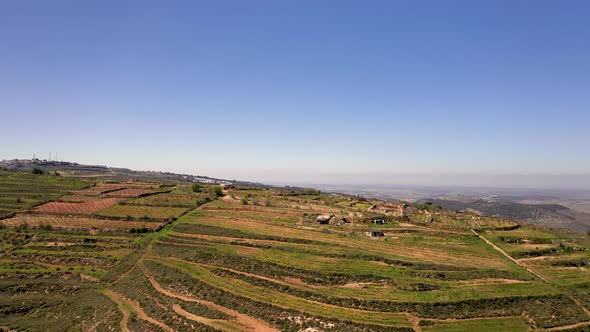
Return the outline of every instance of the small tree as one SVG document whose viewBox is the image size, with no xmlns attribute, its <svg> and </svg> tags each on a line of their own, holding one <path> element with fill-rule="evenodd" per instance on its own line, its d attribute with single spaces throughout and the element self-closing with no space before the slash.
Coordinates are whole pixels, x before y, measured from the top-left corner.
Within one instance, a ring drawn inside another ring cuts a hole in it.
<svg viewBox="0 0 590 332">
<path fill-rule="evenodd" d="M 212 196 L 219 197 L 223 196 L 223 192 L 221 187 L 219 186 L 211 186 L 213 187 L 209 187 L 209 192 Z"/>
<path fill-rule="evenodd" d="M 198 193 L 202 192 L 202 186 L 200 184 L 196 183 L 192 185 L 192 191 L 196 193 Z"/>
<path fill-rule="evenodd" d="M 41 168 L 35 167 L 32 170 L 32 174 L 44 174 L 44 172 Z"/>
</svg>

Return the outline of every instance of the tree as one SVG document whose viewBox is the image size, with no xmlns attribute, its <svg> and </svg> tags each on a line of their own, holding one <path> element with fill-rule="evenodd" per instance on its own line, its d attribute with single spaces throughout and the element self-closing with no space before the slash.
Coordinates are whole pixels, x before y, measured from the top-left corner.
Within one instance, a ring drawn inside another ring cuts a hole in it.
<svg viewBox="0 0 590 332">
<path fill-rule="evenodd" d="M 32 170 L 32 174 L 44 174 L 44 172 L 41 168 L 35 167 Z"/>
<path fill-rule="evenodd" d="M 202 192 L 202 186 L 200 184 L 196 183 L 192 185 L 192 191 L 196 193 L 198 193 Z"/>
<path fill-rule="evenodd" d="M 223 192 L 221 187 L 219 186 L 214 186 L 209 188 L 209 193 L 214 196 L 216 197 L 220 197 L 223 196 Z"/>
<path fill-rule="evenodd" d="M 320 190 L 313 189 L 309 188 L 305 188 L 303 191 L 304 194 L 307 195 L 319 195 L 321 193 Z"/>
</svg>

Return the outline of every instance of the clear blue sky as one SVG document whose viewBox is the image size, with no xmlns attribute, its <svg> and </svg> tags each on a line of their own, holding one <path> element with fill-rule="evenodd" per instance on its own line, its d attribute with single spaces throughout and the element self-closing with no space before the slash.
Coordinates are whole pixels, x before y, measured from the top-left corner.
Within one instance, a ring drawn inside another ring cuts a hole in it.
<svg viewBox="0 0 590 332">
<path fill-rule="evenodd" d="M 590 185 L 590 1 L 488 1 L 6 1 L 0 10 L 0 159 L 46 157 L 50 151 L 67 160 L 153 170 L 165 170 L 262 181 L 344 183 L 380 182 L 389 183 L 427 179 L 435 184 L 481 184 L 498 175 L 534 174 L 532 185 L 544 185 L 544 176 L 567 176 L 573 183 Z"/>
</svg>

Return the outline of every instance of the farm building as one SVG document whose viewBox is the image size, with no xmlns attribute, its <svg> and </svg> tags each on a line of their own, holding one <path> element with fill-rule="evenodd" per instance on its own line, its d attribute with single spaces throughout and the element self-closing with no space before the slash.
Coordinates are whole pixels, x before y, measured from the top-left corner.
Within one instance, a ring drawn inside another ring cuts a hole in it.
<svg viewBox="0 0 590 332">
<path fill-rule="evenodd" d="M 322 214 L 318 215 L 315 221 L 316 223 L 321 224 L 328 224 L 330 221 L 334 216 L 335 215 L 327 214 Z"/>
<path fill-rule="evenodd" d="M 378 230 L 372 230 L 368 232 L 366 232 L 367 237 L 368 236 L 373 237 L 380 237 L 384 236 L 384 233 L 382 231 Z"/>
<path fill-rule="evenodd" d="M 383 219 L 375 219 L 373 220 L 374 224 L 378 224 L 382 225 L 386 223 L 387 222 Z"/>
</svg>

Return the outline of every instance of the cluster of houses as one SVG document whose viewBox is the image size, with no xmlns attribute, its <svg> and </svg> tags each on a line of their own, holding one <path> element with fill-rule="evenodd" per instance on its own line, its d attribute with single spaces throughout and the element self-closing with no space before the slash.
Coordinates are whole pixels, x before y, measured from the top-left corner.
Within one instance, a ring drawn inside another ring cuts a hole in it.
<svg viewBox="0 0 590 332">
<path fill-rule="evenodd" d="M 336 218 L 334 214 L 320 214 L 316 217 L 315 222 L 317 224 L 326 224 L 335 223 L 339 225 L 346 223 L 346 219 L 342 218 L 341 220 L 335 221 Z M 366 235 L 370 237 L 383 237 L 384 235 L 383 231 L 379 230 L 371 230 L 367 232 L 366 231 Z M 377 225 L 383 225 L 387 223 L 385 219 L 381 218 L 373 218 L 373 223 Z"/>
</svg>

